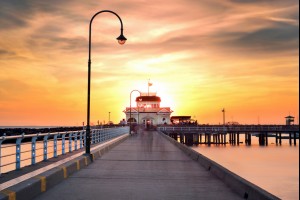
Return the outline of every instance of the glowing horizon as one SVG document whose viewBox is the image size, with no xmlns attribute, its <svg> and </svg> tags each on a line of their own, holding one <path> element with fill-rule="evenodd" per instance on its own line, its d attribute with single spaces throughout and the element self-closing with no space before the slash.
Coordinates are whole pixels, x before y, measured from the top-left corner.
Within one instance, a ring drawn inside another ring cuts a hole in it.
<svg viewBox="0 0 300 200">
<path fill-rule="evenodd" d="M 226 109 L 226 121 L 236 121 L 243 124 L 284 124 L 286 116 L 291 115 L 295 117 L 295 123 L 299 123 L 299 4 L 297 0 L 278 1 L 205 0 L 199 1 L 186 0 L 164 1 L 156 1 L 130 0 L 125 3 L 107 1 L 95 2 L 90 0 L 83 2 L 79 1 L 65 2 L 56 0 L 49 2 L 12 0 L 2 0 L 0 4 L 0 64 L 1 68 L 0 81 L 0 126 L 28 126 L 41 125 L 58 126 L 62 125 L 79 126 L 86 121 L 87 87 L 88 29 L 90 18 L 99 10 L 112 10 L 121 17 L 124 25 L 124 36 L 128 39 L 125 45 L 119 45 L 115 38 L 119 36 L 120 26 L 118 19 L 109 13 L 101 14 L 94 19 L 92 34 L 91 124 L 107 122 L 109 111 L 111 120 L 116 123 L 125 118 L 124 109 L 129 106 L 129 95 L 132 90 L 136 89 L 147 93 L 147 82 L 150 77 L 152 84 L 150 90 L 162 98 L 161 106 L 170 107 L 174 111 L 171 115 L 190 115 L 202 124 L 222 124 L 222 108 Z"/>
</svg>

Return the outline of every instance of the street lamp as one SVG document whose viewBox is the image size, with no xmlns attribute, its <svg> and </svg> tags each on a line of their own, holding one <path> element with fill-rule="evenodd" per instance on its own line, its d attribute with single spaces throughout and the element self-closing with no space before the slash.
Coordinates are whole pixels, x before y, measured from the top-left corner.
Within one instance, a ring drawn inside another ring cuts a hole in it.
<svg viewBox="0 0 300 200">
<path fill-rule="evenodd" d="M 109 116 L 108 125 L 110 125 L 110 113 L 112 112 L 109 112 Z"/>
<path fill-rule="evenodd" d="M 138 91 L 141 97 L 141 92 L 138 90 L 132 90 L 130 94 L 130 112 L 129 121 L 130 125 L 129 132 L 131 135 L 131 127 L 132 129 L 131 124 L 131 120 L 132 122 L 131 115 L 131 96 L 132 92 L 136 91 L 137 93 Z"/>
<path fill-rule="evenodd" d="M 89 43 L 88 62 L 88 84 L 87 103 L 87 118 L 86 137 L 86 154 L 90 154 L 90 144 L 91 140 L 90 131 L 90 88 L 91 70 L 91 32 L 92 24 L 93 20 L 98 14 L 106 12 L 111 13 L 118 17 L 119 20 L 121 24 L 121 33 L 119 37 L 115 39 L 117 39 L 119 44 L 123 45 L 126 41 L 127 39 L 124 37 L 123 32 L 123 24 L 121 19 L 115 12 L 108 10 L 103 10 L 98 12 L 91 18 L 89 26 Z"/>
<path fill-rule="evenodd" d="M 223 113 L 223 125 L 225 125 L 225 111 L 224 107 L 222 111 Z"/>
<path fill-rule="evenodd" d="M 139 105 L 138 107 L 138 122 L 137 122 L 139 126 Z M 142 98 L 137 99 L 139 100 L 140 103 L 142 100 Z M 140 96 L 141 96 L 141 95 L 140 94 Z"/>
</svg>

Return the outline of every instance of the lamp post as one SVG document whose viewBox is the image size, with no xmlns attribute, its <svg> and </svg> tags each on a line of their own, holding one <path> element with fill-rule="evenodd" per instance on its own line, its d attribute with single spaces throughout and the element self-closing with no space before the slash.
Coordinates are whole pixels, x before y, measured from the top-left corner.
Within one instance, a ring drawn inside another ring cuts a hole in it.
<svg viewBox="0 0 300 200">
<path fill-rule="evenodd" d="M 90 154 L 90 144 L 91 140 L 90 131 L 90 92 L 91 66 L 91 31 L 93 19 L 99 14 L 104 12 L 111 13 L 118 17 L 119 20 L 121 24 L 121 33 L 119 37 L 115 39 L 117 39 L 119 44 L 123 45 L 126 41 L 127 39 L 124 37 L 123 32 L 123 24 L 121 19 L 115 12 L 108 10 L 103 10 L 98 12 L 91 18 L 89 26 L 89 42 L 88 61 L 88 84 L 87 103 L 87 118 L 86 137 L 86 154 Z"/>
<path fill-rule="evenodd" d="M 139 93 L 141 97 L 141 92 L 138 90 L 132 90 L 130 93 L 130 110 L 129 123 L 130 124 L 129 131 L 130 135 L 131 133 L 131 127 L 132 129 L 131 123 L 132 119 L 131 121 L 131 98 L 132 92 L 136 91 L 139 92 Z"/>
<path fill-rule="evenodd" d="M 112 112 L 109 112 L 109 116 L 108 125 L 110 125 L 110 113 Z"/>
<path fill-rule="evenodd" d="M 137 122 L 139 126 L 139 105 L 138 107 L 138 122 Z M 140 103 L 142 100 L 142 98 L 137 99 L 139 100 Z M 140 94 L 140 96 L 141 96 L 141 95 Z"/>
<path fill-rule="evenodd" d="M 224 107 L 222 111 L 223 113 L 223 125 L 225 125 L 225 111 Z"/>
</svg>

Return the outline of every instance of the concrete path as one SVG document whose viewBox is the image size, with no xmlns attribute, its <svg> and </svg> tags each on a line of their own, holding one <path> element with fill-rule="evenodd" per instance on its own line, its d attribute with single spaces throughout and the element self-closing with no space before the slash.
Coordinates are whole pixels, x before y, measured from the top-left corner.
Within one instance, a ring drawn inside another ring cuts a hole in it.
<svg viewBox="0 0 300 200">
<path fill-rule="evenodd" d="M 74 174 L 67 179 L 36 198 L 38 200 L 68 199 L 87 200 L 103 199 L 107 200 L 111 199 L 115 200 L 120 199 L 168 199 L 172 200 L 181 199 L 242 199 L 221 181 L 215 177 L 196 162 L 191 159 L 178 148 L 164 138 L 158 133 L 154 131 L 145 131 L 136 135 L 130 137 L 96 160 L 90 165 Z"/>
</svg>

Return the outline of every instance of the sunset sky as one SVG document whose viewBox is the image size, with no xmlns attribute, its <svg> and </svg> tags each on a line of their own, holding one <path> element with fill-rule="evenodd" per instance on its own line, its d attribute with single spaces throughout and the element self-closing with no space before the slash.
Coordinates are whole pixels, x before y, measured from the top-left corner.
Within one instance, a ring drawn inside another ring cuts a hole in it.
<svg viewBox="0 0 300 200">
<path fill-rule="evenodd" d="M 31 126 L 35 125 L 48 126 L 79 126 L 86 121 L 87 93 L 88 28 L 91 17 L 97 12 L 103 10 L 112 10 L 121 17 L 124 25 L 124 35 L 128 39 L 125 45 L 119 45 L 115 38 L 120 35 L 120 23 L 117 17 L 109 13 L 103 13 L 97 16 L 93 22 L 92 43 L 91 123 L 108 122 L 109 112 L 112 121 L 117 123 L 126 116 L 122 111 L 130 105 L 130 92 L 135 89 L 147 92 L 148 78 L 154 84 L 149 89 L 162 98 L 161 106 L 168 106 L 174 111 L 171 115 L 190 115 L 201 123 L 222 124 L 222 108 L 226 110 L 226 121 L 236 121 L 243 124 L 284 124 L 286 115 L 294 115 L 298 124 L 299 116 L 299 0 L 293 0 L 132 0 L 124 1 L 100 0 L 45 1 L 35 0 L 0 0 L 0 126 Z M 139 93 L 133 93 L 133 100 Z"/>
</svg>

